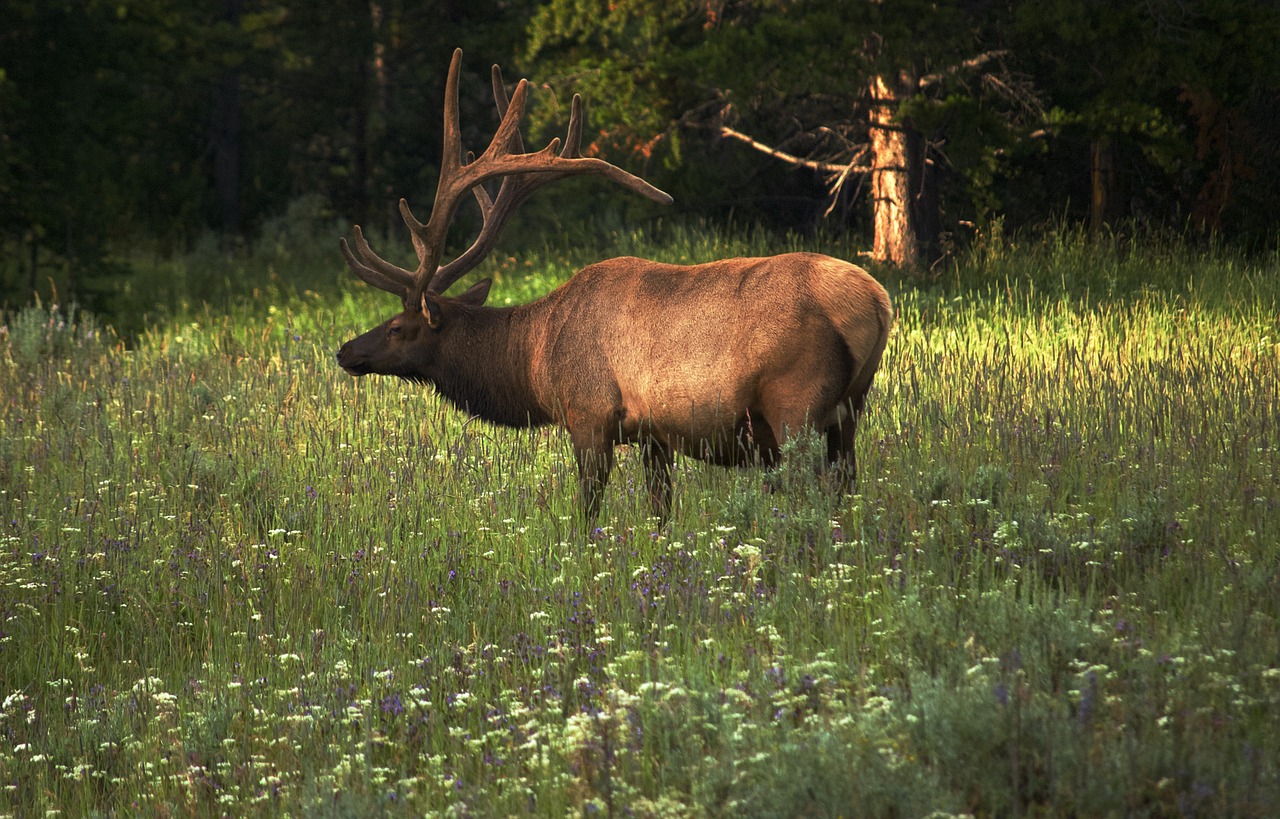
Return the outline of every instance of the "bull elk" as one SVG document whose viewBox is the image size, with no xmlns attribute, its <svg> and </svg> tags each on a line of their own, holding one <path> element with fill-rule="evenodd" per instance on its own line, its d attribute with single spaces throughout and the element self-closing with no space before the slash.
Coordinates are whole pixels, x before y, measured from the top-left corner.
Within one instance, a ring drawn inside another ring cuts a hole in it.
<svg viewBox="0 0 1280 819">
<path fill-rule="evenodd" d="M 428 383 L 462 411 L 511 428 L 560 424 L 571 438 L 581 483 L 581 504 L 588 524 L 597 519 L 618 443 L 641 444 L 647 486 L 655 512 L 665 519 L 671 500 L 671 467 L 675 451 L 722 466 L 774 461 L 788 438 L 807 426 L 825 433 L 828 460 L 846 483 L 855 476 L 854 432 L 888 337 L 893 313 L 885 289 L 864 270 L 846 262 L 813 253 L 730 259 L 683 267 L 626 257 L 591 264 L 554 291 L 531 303 L 507 308 L 484 307 L 491 281 L 483 280 L 453 298 L 444 292 L 485 257 L 516 208 L 541 186 L 572 175 L 597 174 L 656 202 L 670 203 L 671 197 L 639 178 L 600 159 L 580 155 L 582 107 L 575 95 L 563 148 L 557 137 L 541 151 L 525 152 L 519 128 L 528 85 L 521 79 L 509 100 L 497 65 L 492 71 L 493 91 L 501 122 L 488 148 L 478 157 L 463 157 L 458 116 L 459 50 L 454 53 L 445 88 L 443 161 L 430 220 L 420 224 L 402 198 L 399 207 L 420 260 L 416 271 L 405 270 L 378 257 L 355 225 L 353 251 L 344 238 L 339 245 L 349 268 L 366 283 L 402 297 L 404 312 L 341 346 L 336 360 L 353 377 L 374 373 Z M 450 262 L 440 264 L 449 223 L 467 193 L 478 199 L 484 220 L 475 243 Z M 502 179 L 495 197 L 482 183 Z"/>
</svg>

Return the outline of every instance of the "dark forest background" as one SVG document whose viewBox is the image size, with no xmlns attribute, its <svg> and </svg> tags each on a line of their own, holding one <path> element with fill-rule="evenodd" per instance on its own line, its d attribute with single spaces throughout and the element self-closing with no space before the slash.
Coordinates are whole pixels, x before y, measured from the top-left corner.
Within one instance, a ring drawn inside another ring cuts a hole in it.
<svg viewBox="0 0 1280 819">
<path fill-rule="evenodd" d="M 528 206 L 508 243 L 574 241 L 613 226 L 688 219 L 797 231 L 855 232 L 885 261 L 926 268 L 992 234 L 1068 224 L 1098 233 L 1155 231 L 1273 251 L 1280 203 L 1280 7 L 1256 0 L 559 0 L 333 0 L 2 0 L 0 10 L 0 308 L 56 296 L 108 314 L 140 267 L 211 245 L 234 254 L 288 215 L 332 239 L 347 222 L 383 232 L 399 230 L 394 204 L 402 195 L 426 211 L 438 166 L 444 74 L 454 47 L 465 49 L 461 104 L 465 143 L 483 149 L 497 121 L 487 83 L 491 63 L 535 85 L 525 133 L 538 146 L 563 128 L 572 92 L 584 94 L 588 120 L 583 148 L 645 177 L 676 196 L 674 209 L 662 210 L 599 184 L 564 184 Z M 881 252 L 879 173 L 906 173 L 909 255 Z M 876 135 L 902 138 L 891 164 Z M 342 268 L 335 249 L 327 278 Z"/>
</svg>

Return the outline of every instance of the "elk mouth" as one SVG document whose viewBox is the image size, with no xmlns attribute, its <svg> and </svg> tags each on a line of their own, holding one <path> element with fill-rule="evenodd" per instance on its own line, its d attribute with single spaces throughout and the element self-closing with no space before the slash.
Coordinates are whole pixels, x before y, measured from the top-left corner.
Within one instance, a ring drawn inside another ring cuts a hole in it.
<svg viewBox="0 0 1280 819">
<path fill-rule="evenodd" d="M 348 350 L 345 344 L 336 354 L 337 363 L 350 375 L 358 377 L 372 373 L 372 369 L 367 363 L 361 362 L 344 361 L 344 355 Z"/>
</svg>

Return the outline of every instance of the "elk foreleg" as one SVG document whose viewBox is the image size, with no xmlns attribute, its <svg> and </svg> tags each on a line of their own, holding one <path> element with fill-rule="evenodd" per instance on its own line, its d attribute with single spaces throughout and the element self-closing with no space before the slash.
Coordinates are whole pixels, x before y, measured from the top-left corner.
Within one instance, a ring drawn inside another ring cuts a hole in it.
<svg viewBox="0 0 1280 819">
<path fill-rule="evenodd" d="M 593 442 L 581 446 L 575 439 L 574 450 L 579 473 L 581 492 L 581 505 L 584 515 L 584 521 L 588 527 L 593 526 L 598 518 L 601 509 L 605 487 L 614 464 L 613 448 L 611 444 L 600 445 Z"/>
<path fill-rule="evenodd" d="M 669 516 L 672 493 L 671 471 L 673 459 L 671 449 L 666 445 L 656 440 L 650 440 L 643 446 L 643 453 L 646 482 L 652 508 L 659 520 L 665 522 Z"/>
</svg>

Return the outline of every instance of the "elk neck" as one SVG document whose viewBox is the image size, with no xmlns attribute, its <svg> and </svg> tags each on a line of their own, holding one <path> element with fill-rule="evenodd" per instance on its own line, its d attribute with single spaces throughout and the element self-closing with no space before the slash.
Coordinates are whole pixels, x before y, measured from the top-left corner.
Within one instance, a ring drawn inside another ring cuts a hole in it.
<svg viewBox="0 0 1280 819">
<path fill-rule="evenodd" d="M 429 380 L 440 394 L 464 412 L 496 424 L 519 428 L 549 424 L 552 419 L 539 404 L 531 385 L 532 349 L 528 311 L 518 307 L 482 307 L 458 307 L 460 315 L 453 317 L 457 324 L 441 348 Z"/>
</svg>

